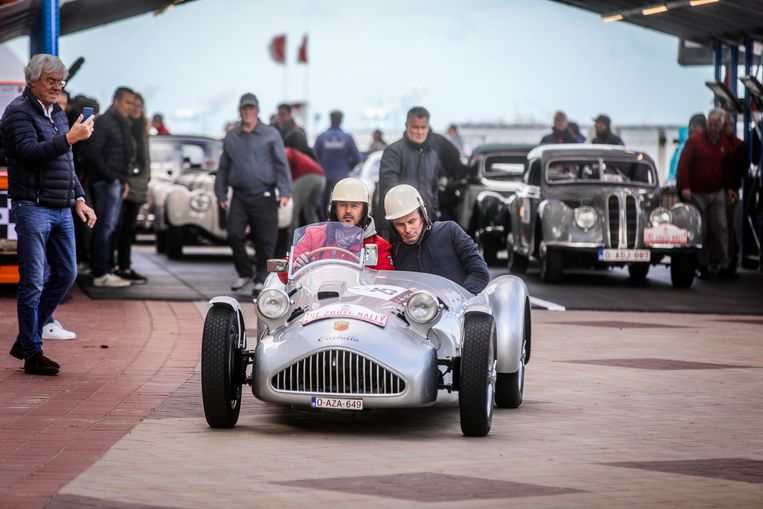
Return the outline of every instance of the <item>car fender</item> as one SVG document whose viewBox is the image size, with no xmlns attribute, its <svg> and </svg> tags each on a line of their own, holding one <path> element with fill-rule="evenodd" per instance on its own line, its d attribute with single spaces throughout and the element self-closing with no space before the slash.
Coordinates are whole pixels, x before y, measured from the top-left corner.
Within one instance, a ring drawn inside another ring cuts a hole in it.
<svg viewBox="0 0 763 509">
<path fill-rule="evenodd" d="M 235 298 L 227 296 L 216 296 L 208 302 L 208 309 L 218 306 L 227 307 L 234 311 L 238 317 L 239 327 L 238 348 L 242 349 L 246 349 L 247 342 L 246 337 L 246 327 L 242 310 L 239 303 Z"/>
<path fill-rule="evenodd" d="M 517 276 L 505 275 L 492 280 L 482 293 L 486 295 L 495 322 L 497 343 L 496 347 L 497 361 L 497 372 L 502 373 L 515 373 L 520 367 L 522 352 L 523 339 L 527 333 L 526 357 L 529 361 L 531 343 L 529 323 L 525 323 L 529 317 L 529 292 L 525 283 Z"/>
<path fill-rule="evenodd" d="M 213 193 L 203 189 L 190 190 L 184 186 L 174 185 L 168 192 L 165 203 L 166 220 L 170 225 L 177 226 L 193 225 L 220 239 L 225 239 L 228 233 L 220 227 L 218 216 L 218 208 L 217 200 Z M 203 210 L 194 209 L 191 202 L 201 197 L 208 207 Z"/>
<path fill-rule="evenodd" d="M 483 231 L 486 227 L 503 226 L 503 221 L 506 211 L 506 200 L 501 194 L 488 190 L 480 192 L 476 198 L 475 203 L 476 213 L 473 219 L 473 223 L 475 227 L 475 233 Z"/>
<path fill-rule="evenodd" d="M 548 199 L 540 203 L 538 210 L 538 219 L 541 224 L 543 239 L 546 242 L 556 242 L 568 240 L 569 235 L 569 229 L 574 221 L 574 217 L 573 210 L 560 200 Z"/>
<path fill-rule="evenodd" d="M 688 230 L 688 242 L 687 246 L 692 247 L 701 247 L 703 242 L 702 233 L 702 219 L 699 210 L 693 205 L 679 202 L 673 205 L 670 210 L 673 225 Z"/>
</svg>

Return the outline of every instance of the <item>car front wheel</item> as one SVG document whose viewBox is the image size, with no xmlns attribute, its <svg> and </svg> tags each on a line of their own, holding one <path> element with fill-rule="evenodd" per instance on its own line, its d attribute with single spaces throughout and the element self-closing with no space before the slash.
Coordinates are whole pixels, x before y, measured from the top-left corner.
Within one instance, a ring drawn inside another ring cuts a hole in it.
<svg viewBox="0 0 763 509">
<path fill-rule="evenodd" d="M 694 279 L 697 264 L 696 255 L 692 254 L 673 254 L 671 257 L 670 271 L 671 275 L 671 282 L 674 288 L 683 289 L 691 287 Z"/>
<path fill-rule="evenodd" d="M 202 396 L 205 418 L 211 428 L 232 428 L 238 420 L 242 395 L 242 386 L 245 374 L 245 368 L 242 352 L 238 347 L 239 323 L 237 312 L 228 306 L 213 306 L 206 315 L 202 340 L 201 371 Z"/>
<path fill-rule="evenodd" d="M 495 398 L 496 365 L 495 342 L 495 326 L 491 316 L 478 314 L 467 316 L 464 326 L 464 335 L 462 353 L 460 364 L 460 382 L 459 395 L 460 423 L 463 434 L 467 436 L 486 436 L 489 432 L 491 427 Z"/>
<path fill-rule="evenodd" d="M 540 272 L 541 280 L 545 283 L 557 283 L 561 278 L 563 267 L 563 262 L 562 253 L 557 251 L 546 249 L 540 256 Z"/>
<path fill-rule="evenodd" d="M 184 240 L 184 235 L 182 227 L 179 227 L 170 225 L 167 230 L 166 237 L 166 253 L 168 258 L 174 260 L 181 259 L 183 255 L 182 252 Z"/>
<path fill-rule="evenodd" d="M 529 261 L 527 257 L 517 253 L 513 250 L 512 246 L 508 246 L 507 249 L 508 254 L 507 265 L 509 272 L 516 274 L 524 274 L 527 272 Z"/>
</svg>

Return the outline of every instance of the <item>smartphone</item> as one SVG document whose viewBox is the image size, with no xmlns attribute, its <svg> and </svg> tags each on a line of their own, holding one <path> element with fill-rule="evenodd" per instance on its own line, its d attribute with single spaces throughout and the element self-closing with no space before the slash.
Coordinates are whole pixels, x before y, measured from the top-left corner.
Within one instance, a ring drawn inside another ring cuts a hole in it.
<svg viewBox="0 0 763 509">
<path fill-rule="evenodd" d="M 94 109 L 91 107 L 83 107 L 83 109 L 82 113 L 83 117 L 82 121 L 86 120 L 94 113 Z"/>
</svg>

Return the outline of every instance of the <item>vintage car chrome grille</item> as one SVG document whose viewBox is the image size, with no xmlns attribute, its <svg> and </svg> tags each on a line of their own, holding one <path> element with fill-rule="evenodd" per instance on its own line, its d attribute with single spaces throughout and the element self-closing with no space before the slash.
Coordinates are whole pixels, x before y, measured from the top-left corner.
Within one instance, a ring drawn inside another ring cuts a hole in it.
<svg viewBox="0 0 763 509">
<path fill-rule="evenodd" d="M 273 389 L 279 391 L 305 393 L 321 393 L 341 395 L 395 395 L 403 393 L 406 385 L 404 379 L 375 362 L 357 353 L 341 349 L 330 349 L 321 351 L 300 360 L 273 376 L 271 382 Z"/>
<path fill-rule="evenodd" d="M 609 246 L 613 248 L 625 248 L 632 249 L 636 247 L 638 227 L 638 211 L 635 197 L 626 195 L 624 211 L 621 204 L 620 198 L 616 195 L 612 195 L 607 199 L 609 234 Z"/>
</svg>

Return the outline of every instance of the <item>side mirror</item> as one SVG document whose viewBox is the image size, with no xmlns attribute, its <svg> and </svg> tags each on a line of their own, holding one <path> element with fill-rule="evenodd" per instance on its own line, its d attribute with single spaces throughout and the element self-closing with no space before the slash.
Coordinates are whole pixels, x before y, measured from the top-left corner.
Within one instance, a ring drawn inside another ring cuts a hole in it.
<svg viewBox="0 0 763 509">
<path fill-rule="evenodd" d="M 286 272 L 288 268 L 288 261 L 283 259 L 269 259 L 266 264 L 268 273 L 279 272 Z"/>
<path fill-rule="evenodd" d="M 374 266 L 378 264 L 378 246 L 375 244 L 369 244 L 364 247 L 364 257 L 366 266 Z"/>
</svg>

